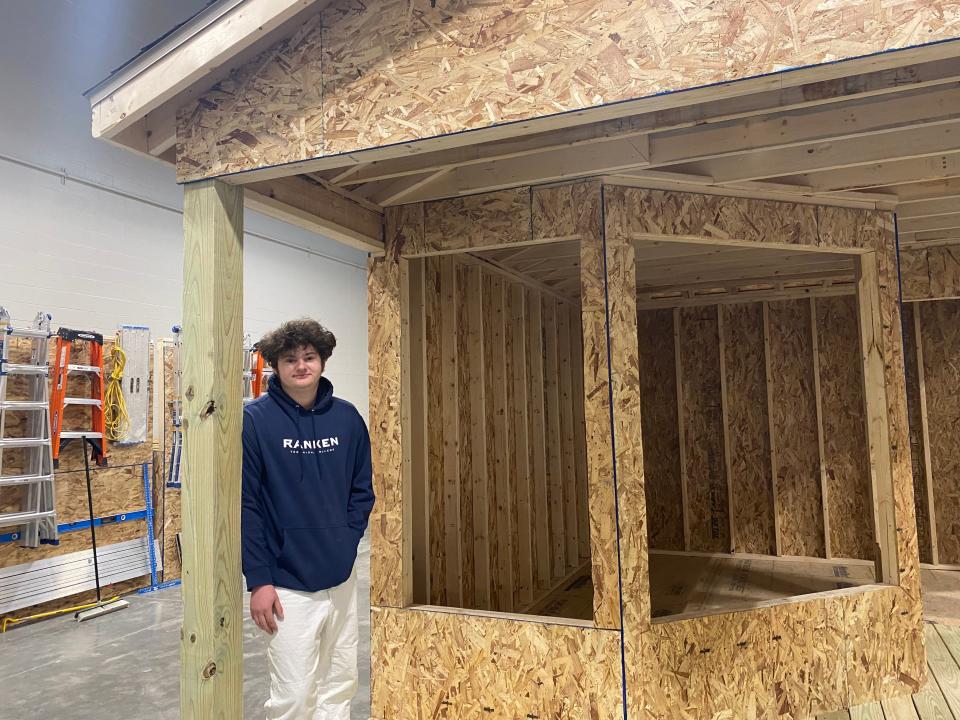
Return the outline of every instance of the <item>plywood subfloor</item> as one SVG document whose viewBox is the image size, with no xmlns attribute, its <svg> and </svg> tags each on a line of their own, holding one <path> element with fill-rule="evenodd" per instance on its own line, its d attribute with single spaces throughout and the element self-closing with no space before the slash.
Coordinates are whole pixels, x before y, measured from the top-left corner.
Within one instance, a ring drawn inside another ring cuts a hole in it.
<svg viewBox="0 0 960 720">
<path fill-rule="evenodd" d="M 925 619 L 929 621 L 960 627 L 960 571 L 952 570 L 936 570 L 924 568 L 921 572 L 922 593 Z"/>
<path fill-rule="evenodd" d="M 655 618 L 694 613 L 714 613 L 738 609 L 784 598 L 874 583 L 874 565 L 860 561 L 839 561 L 810 560 L 749 555 L 733 557 L 654 550 L 650 554 L 651 612 Z M 592 610 L 592 587 L 589 576 L 584 574 L 571 579 L 534 608 L 534 614 L 555 617 L 590 619 Z"/>
</svg>

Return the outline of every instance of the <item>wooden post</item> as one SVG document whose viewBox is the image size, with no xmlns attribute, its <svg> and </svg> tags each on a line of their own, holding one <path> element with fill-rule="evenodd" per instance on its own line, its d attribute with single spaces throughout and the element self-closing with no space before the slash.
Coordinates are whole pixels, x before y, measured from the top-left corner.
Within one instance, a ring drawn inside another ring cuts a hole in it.
<svg viewBox="0 0 960 720">
<path fill-rule="evenodd" d="M 932 473 L 932 462 L 929 444 L 929 428 L 925 384 L 924 352 L 923 351 L 920 303 L 916 302 L 912 304 L 916 350 L 915 355 L 916 359 L 919 394 L 919 409 L 921 421 L 921 428 L 924 459 L 924 476 L 928 509 L 932 564 L 939 565 L 939 550 L 937 534 L 937 523 Z"/>
<path fill-rule="evenodd" d="M 767 398 L 768 431 L 771 461 L 771 492 L 774 527 L 775 555 L 781 556 L 781 542 L 780 523 L 778 507 L 778 461 L 776 449 L 773 414 L 773 399 L 771 361 L 770 325 L 769 304 L 764 301 L 762 306 L 763 318 L 765 378 Z"/>
<path fill-rule="evenodd" d="M 729 547 L 731 554 L 738 550 L 737 534 L 734 519 L 734 509 L 733 476 L 731 442 L 731 432 L 729 416 L 729 406 L 727 380 L 726 357 L 726 335 L 723 311 L 723 306 L 716 305 L 717 316 L 721 401 L 721 405 L 724 445 L 724 455 L 726 475 L 728 507 Z"/>
<path fill-rule="evenodd" d="M 443 445 L 444 544 L 446 559 L 446 593 L 447 603 L 456 607 L 463 606 L 462 560 L 460 540 L 460 522 L 461 496 L 460 492 L 458 378 L 457 353 L 457 267 L 455 257 L 442 257 L 440 263 L 441 323 L 440 349 L 441 359 L 441 398 Z"/>
<path fill-rule="evenodd" d="M 404 263 L 401 267 L 404 276 L 401 282 L 401 395 L 402 416 L 406 424 L 402 439 L 409 442 L 409 453 L 405 453 L 404 464 L 409 464 L 412 503 L 417 516 L 411 527 L 413 583 L 414 602 L 429 605 L 431 584 L 430 569 L 430 511 L 427 431 L 426 424 L 428 399 L 427 390 L 424 262 L 421 258 Z"/>
<path fill-rule="evenodd" d="M 185 187 L 184 202 L 183 388 L 185 480 L 182 493 L 183 529 L 182 593 L 184 605 L 181 639 L 181 717 L 187 720 L 242 718 L 242 627 L 243 615 L 240 540 L 242 390 L 241 385 L 242 297 L 243 188 L 216 181 L 205 181 Z"/>
<path fill-rule="evenodd" d="M 469 393 L 471 430 L 472 474 L 474 546 L 474 582 L 475 604 L 478 609 L 491 609 L 491 579 L 490 546 L 488 534 L 489 524 L 489 476 L 487 467 L 486 398 L 486 370 L 484 358 L 484 319 L 483 306 L 485 298 L 483 276 L 480 267 L 471 267 L 468 271 L 468 344 L 470 359 L 470 389 Z"/>
<path fill-rule="evenodd" d="M 677 408 L 680 470 L 681 478 L 681 493 L 683 528 L 684 550 L 691 550 L 691 535 L 687 470 L 686 465 L 686 447 L 684 418 L 683 383 L 680 336 L 681 326 L 681 314 L 678 306 L 673 311 L 673 325 Z"/>
<path fill-rule="evenodd" d="M 826 464 L 821 385 L 821 379 L 817 311 L 815 297 L 810 297 L 810 311 L 813 370 L 817 426 L 819 469 L 821 492 L 821 502 L 823 518 L 825 557 L 829 559 L 833 557 L 831 538 L 829 507 L 829 489 Z"/>
<path fill-rule="evenodd" d="M 871 496 L 874 519 L 875 538 L 879 552 L 878 565 L 881 582 L 896 584 L 898 576 L 898 563 L 889 433 L 882 347 L 882 322 L 880 308 L 879 284 L 876 254 L 872 252 L 861 255 L 857 284 L 858 311 L 862 360 L 868 446 L 870 462 Z"/>
</svg>

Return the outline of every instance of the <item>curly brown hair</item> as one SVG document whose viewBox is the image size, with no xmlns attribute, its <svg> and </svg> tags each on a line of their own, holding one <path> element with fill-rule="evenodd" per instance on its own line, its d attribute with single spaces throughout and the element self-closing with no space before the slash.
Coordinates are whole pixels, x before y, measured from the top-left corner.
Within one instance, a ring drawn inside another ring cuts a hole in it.
<svg viewBox="0 0 960 720">
<path fill-rule="evenodd" d="M 332 332 L 313 319 L 304 318 L 285 322 L 278 328 L 266 334 L 257 344 L 257 348 L 265 360 L 276 369 L 280 356 L 286 352 L 310 345 L 316 350 L 324 364 L 332 354 L 336 344 L 336 339 Z"/>
</svg>

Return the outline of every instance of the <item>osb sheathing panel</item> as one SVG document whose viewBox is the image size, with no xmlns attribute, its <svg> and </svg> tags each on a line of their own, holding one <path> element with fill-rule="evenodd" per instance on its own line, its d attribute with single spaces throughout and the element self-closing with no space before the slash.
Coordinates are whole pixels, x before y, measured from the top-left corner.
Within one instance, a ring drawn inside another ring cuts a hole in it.
<svg viewBox="0 0 960 720">
<path fill-rule="evenodd" d="M 718 307 L 719 312 L 723 314 L 730 456 L 729 460 L 732 505 L 733 549 L 737 552 L 767 554 L 775 551 L 771 463 L 763 333 L 762 306 L 756 302 Z"/>
<path fill-rule="evenodd" d="M 614 631 L 433 612 L 373 608 L 371 617 L 372 679 L 371 716 L 377 720 L 420 720 L 427 718 L 515 720 L 519 718 L 568 718 L 572 720 L 617 720 L 623 717 L 620 661 L 620 634 Z"/>
<path fill-rule="evenodd" d="M 960 385 L 960 301 L 941 301 L 921 304 L 920 313 L 922 330 L 932 477 L 940 563 L 945 564 L 960 565 L 960 445 L 957 440 L 960 423 L 960 403 L 957 398 Z"/>
<path fill-rule="evenodd" d="M 583 337 L 583 385 L 589 503 L 589 519 L 595 623 L 598 627 L 620 628 L 620 612 L 616 512 L 614 489 L 613 451 L 610 428 L 610 402 L 603 244 L 601 221 L 601 188 L 599 183 L 589 181 L 536 189 L 532 190 L 532 236 L 538 239 L 576 235 L 580 237 L 581 313 Z"/>
<path fill-rule="evenodd" d="M 630 611 L 634 597 L 624 584 L 625 651 L 627 656 L 627 700 L 631 717 L 638 717 L 643 706 L 647 717 L 696 719 L 757 708 L 756 716 L 803 717 L 808 706 L 813 713 L 826 712 L 886 696 L 915 692 L 926 679 L 922 647 L 918 565 L 907 437 L 892 218 L 888 214 L 832 208 L 812 208 L 784 203 L 763 203 L 733 198 L 691 196 L 606 186 L 607 240 L 615 233 L 644 232 L 702 233 L 744 239 L 796 242 L 824 247 L 858 248 L 878 251 L 883 332 L 882 343 L 890 440 L 900 588 L 812 599 L 806 602 L 713 617 L 650 625 L 649 616 Z M 737 648 L 728 654 L 700 653 L 692 639 L 707 634 L 715 624 L 750 622 L 762 632 L 763 614 L 771 614 L 771 635 L 753 642 L 737 639 L 750 629 L 722 632 L 725 641 Z M 621 506 L 620 525 L 625 538 L 635 517 Z M 806 632 L 807 623 L 814 626 L 843 628 L 837 632 Z M 782 643 L 783 638 L 803 635 L 807 643 Z M 836 665 L 840 649 L 845 659 L 841 672 Z M 792 232 L 787 238 L 766 227 Z M 695 217 L 677 217 L 680 212 L 693 212 Z M 687 697 L 685 688 L 694 688 L 695 696 Z M 710 695 L 695 689 L 708 687 Z M 624 577 L 630 562 L 624 561 Z M 799 708 L 795 716 L 790 704 Z"/>
<path fill-rule="evenodd" d="M 181 567 L 176 537 L 182 528 L 181 490 L 177 488 L 167 488 L 166 483 L 169 478 L 169 470 L 170 454 L 173 444 L 172 404 L 175 400 L 174 369 L 175 346 L 168 341 L 163 348 L 164 378 L 164 393 L 165 399 L 163 411 L 164 426 L 163 445 L 159 452 L 154 454 L 156 467 L 159 460 L 159 476 L 155 485 L 155 494 L 159 493 L 161 500 L 155 506 L 158 510 L 157 525 L 163 529 L 161 552 L 163 556 L 163 581 L 181 578 Z M 181 463 L 179 482 L 186 482 L 184 465 Z"/>
<path fill-rule="evenodd" d="M 178 113 L 178 176 L 186 180 L 459 132 L 773 72 L 783 68 L 815 64 L 960 36 L 960 10 L 950 1 L 913 0 L 890 7 L 863 0 L 842 5 L 802 4 L 783 12 L 760 3 L 745 6 L 728 0 L 702 8 L 657 2 L 640 7 L 626 0 L 583 0 L 574 4 L 557 0 L 522 0 L 511 3 L 468 3 L 461 0 L 441 0 L 434 9 L 427 0 L 387 0 L 373 4 L 352 0 L 339 0 L 297 28 L 295 34 L 260 53 Z"/>
<path fill-rule="evenodd" d="M 956 298 L 960 297 L 960 247 L 953 245 L 926 248 L 912 247 L 902 250 L 900 256 L 904 301 Z"/>
<path fill-rule="evenodd" d="M 903 324 L 904 352 L 910 445 L 914 485 L 915 509 L 920 559 L 922 563 L 933 563 L 932 544 L 926 474 L 927 472 L 921 410 L 921 395 L 917 348 L 917 324 L 914 320 L 914 305 L 905 306 L 902 320 Z"/>
<path fill-rule="evenodd" d="M 811 325 L 808 302 L 803 300 L 776 301 L 769 304 L 770 343 L 772 443 L 776 449 L 777 464 L 775 477 L 781 548 L 785 555 L 825 557 L 824 531 L 820 481 L 816 410 L 814 390 Z"/>
<path fill-rule="evenodd" d="M 639 394 L 635 369 L 639 364 L 632 276 L 634 257 L 624 237 L 623 202 L 633 190 L 607 187 L 607 236 L 611 322 L 611 341 L 618 465 L 619 517 L 624 578 L 622 586 L 628 705 L 631 717 L 682 718 L 712 717 L 695 705 L 710 703 L 727 715 L 742 708 L 765 708 L 775 716 L 792 717 L 791 705 L 821 713 L 873 699 L 916 691 L 924 681 L 916 540 L 906 426 L 906 412 L 891 218 L 886 214 L 818 208 L 807 223 L 808 208 L 776 203 L 768 207 L 780 227 L 802 227 L 813 235 L 797 234 L 797 241 L 824 246 L 855 246 L 879 251 L 880 286 L 887 409 L 891 444 L 900 588 L 811 599 L 806 602 L 719 616 L 651 625 L 646 577 L 646 539 Z M 463 634 L 443 643 L 423 630 L 422 622 L 437 622 L 440 616 L 431 612 L 416 628 L 400 628 L 392 609 L 382 624 L 375 620 L 374 654 L 402 659 L 387 690 L 376 692 L 374 715 L 381 716 L 377 703 L 395 703 L 381 715 L 389 718 L 413 710 L 455 718 L 453 707 L 400 688 L 420 688 L 429 683 L 462 688 L 464 674 L 451 675 L 451 668 L 468 666 L 448 659 L 481 633 L 456 621 Z M 592 402 L 590 391 L 606 395 L 590 374 L 606 367 L 603 285 L 594 283 L 586 271 L 583 282 L 587 405 Z M 670 201 L 678 207 L 712 207 L 730 237 L 768 238 L 746 226 L 770 221 L 761 214 L 751 220 L 744 200 L 711 198 L 690 202 Z M 730 652 L 700 653 L 692 639 L 708 636 L 717 624 L 751 623 L 745 631 L 720 631 Z M 506 637 L 492 644 L 500 659 L 521 657 L 539 644 L 523 639 L 524 652 L 504 653 L 499 649 L 519 636 L 523 623 L 509 623 Z M 417 648 L 415 657 L 443 656 L 427 669 L 409 669 L 410 641 L 424 636 L 433 638 L 425 649 Z M 693 696 L 678 707 L 667 690 L 684 677 L 698 677 Z M 582 267 L 602 268 L 602 257 L 585 242 Z M 583 677 L 596 663 L 568 666 L 573 677 Z M 507 668 L 495 681 L 507 684 L 516 675 Z M 513 698 L 513 689 L 497 687 L 497 697 Z M 808 637 L 806 643 L 780 643 L 786 637 Z M 764 636 L 764 614 L 769 616 L 770 636 Z M 390 637 L 380 634 L 380 628 L 398 630 Z M 705 686 L 716 693 L 703 701 Z M 384 440 L 399 447 L 399 437 Z M 480 684 L 495 683 L 484 674 Z M 604 695 L 616 703 L 616 691 Z M 842 632 L 825 632 L 828 627 L 842 628 Z M 597 523 L 591 506 L 591 529 Z M 754 645 L 739 637 L 756 637 Z M 615 646 L 604 654 L 618 654 Z"/>
<path fill-rule="evenodd" d="M 644 311 L 638 312 L 638 328 L 641 392 L 641 413 L 643 420 L 643 451 L 649 542 L 651 548 L 684 550 L 682 494 L 681 490 L 679 432 L 677 412 L 673 319 L 672 309 Z"/>
<path fill-rule="evenodd" d="M 369 326 L 368 333 L 370 368 L 370 423 L 376 440 L 372 444 L 373 481 L 377 503 L 370 518 L 371 546 L 371 605 L 401 607 L 404 603 L 403 573 L 411 570 L 404 568 L 403 515 L 404 496 L 401 477 L 402 441 L 400 418 L 400 265 L 389 258 L 371 258 L 369 262 L 368 285 Z M 387 224 L 388 237 L 400 230 Z"/>
<path fill-rule="evenodd" d="M 838 208 L 822 207 L 818 209 L 819 244 L 823 246 L 856 247 L 876 251 L 882 331 L 882 345 L 880 349 L 883 361 L 896 533 L 899 583 L 909 597 L 919 602 L 920 582 L 906 402 L 896 243 L 893 218 L 887 213 Z"/>
<path fill-rule="evenodd" d="M 701 551 L 728 552 L 730 548 L 727 482 L 724 460 L 723 420 L 721 410 L 721 391 L 717 307 L 703 307 L 681 308 L 679 315 L 679 356 L 682 422 L 684 427 L 684 453 L 687 490 L 687 508 L 690 530 L 690 550 Z"/>
<path fill-rule="evenodd" d="M 610 350 L 610 392 L 612 400 L 613 434 L 615 445 L 615 467 L 621 587 L 620 591 L 625 675 L 624 683 L 632 690 L 627 693 L 627 715 L 635 717 L 639 716 L 641 697 L 636 691 L 648 677 L 643 664 L 644 634 L 651 618 L 643 457 L 636 296 L 636 261 L 634 247 L 607 218 L 604 227 L 604 241 L 606 256 L 608 300 L 608 339 Z"/>
<path fill-rule="evenodd" d="M 850 340 L 858 335 L 856 299 L 851 296 L 818 298 L 815 302 L 823 430 L 824 465 L 826 481 L 831 550 L 833 557 L 871 559 L 875 556 L 873 537 L 870 477 L 863 396 L 863 375 L 859 348 Z"/>
<path fill-rule="evenodd" d="M 590 542 L 595 592 L 595 621 L 599 627 L 619 627 L 619 599 L 609 400 L 607 373 L 602 244 L 600 233 L 600 185 L 594 181 L 534 191 L 528 188 L 485 196 L 395 207 L 388 210 L 386 264 L 395 264 L 400 257 L 453 252 L 466 249 L 458 233 L 468 232 L 472 242 L 487 246 L 548 238 L 578 236 L 586 239 L 582 244 L 583 266 L 582 277 L 583 387 L 590 522 Z M 379 303 L 386 303 L 371 290 L 371 357 L 376 357 L 372 338 L 380 338 L 380 344 L 389 344 L 380 329 Z M 375 442 L 375 476 L 378 461 L 400 464 L 399 448 L 379 460 Z M 488 478 L 488 497 L 495 500 L 494 474 Z M 388 513 L 389 504 L 378 494 L 378 509 Z M 376 429 L 389 427 L 373 421 L 373 405 L 370 425 Z M 399 558 L 399 548 L 385 549 Z M 381 372 L 379 363 L 370 375 Z M 493 435 L 489 436 L 487 445 L 493 445 Z M 399 468 L 392 475 L 399 481 Z M 398 573 L 390 582 L 400 582 Z M 526 211 L 526 219 L 515 215 Z"/>
</svg>

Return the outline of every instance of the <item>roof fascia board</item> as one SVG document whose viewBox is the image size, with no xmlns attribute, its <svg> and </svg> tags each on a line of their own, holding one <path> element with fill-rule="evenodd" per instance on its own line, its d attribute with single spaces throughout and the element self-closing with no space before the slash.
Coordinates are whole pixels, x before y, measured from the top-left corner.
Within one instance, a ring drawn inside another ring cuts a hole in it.
<svg viewBox="0 0 960 720">
<path fill-rule="evenodd" d="M 179 32 L 174 33 L 99 85 L 88 91 L 92 109 L 92 128 L 94 137 L 113 137 L 196 82 L 202 80 L 214 70 L 301 12 L 315 4 L 318 0 L 226 0 L 211 7 L 209 15 L 202 13 Z"/>
</svg>

